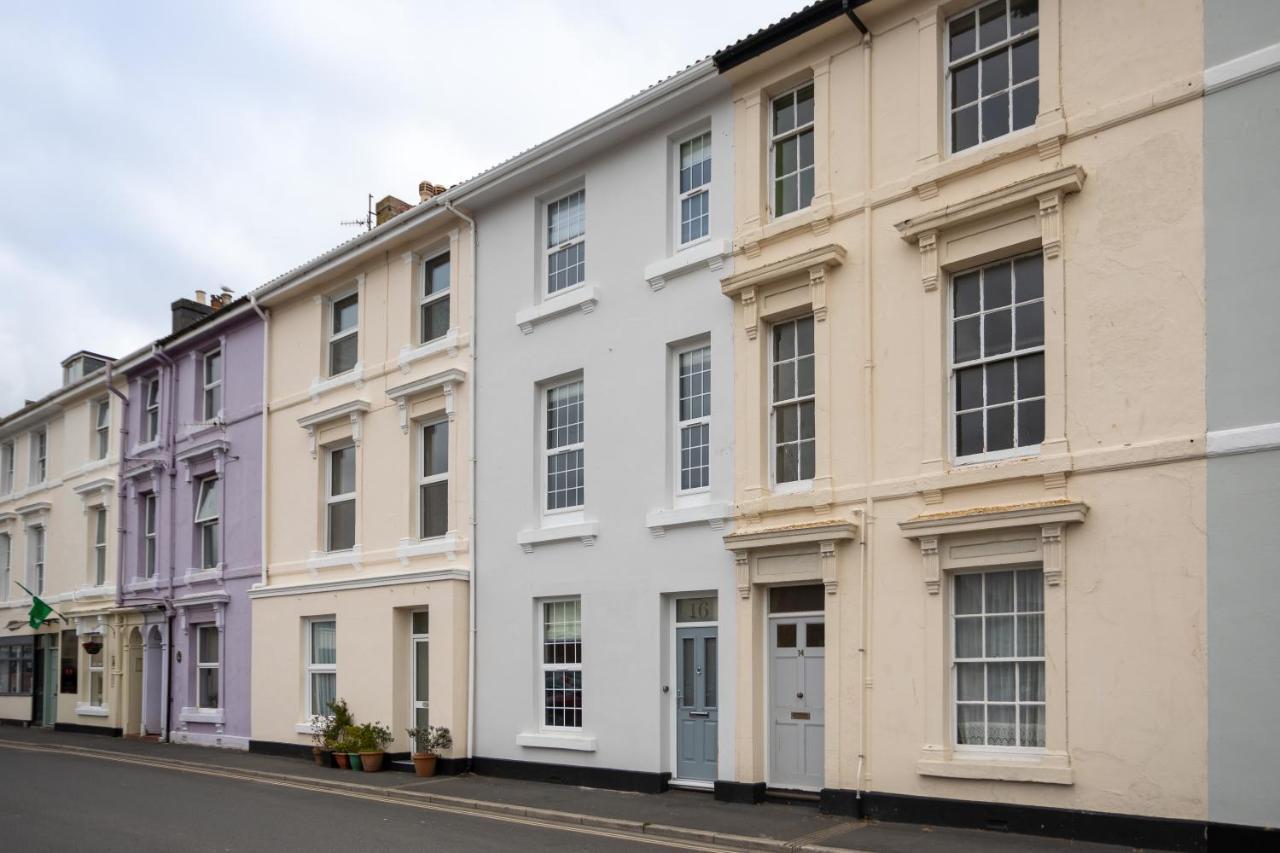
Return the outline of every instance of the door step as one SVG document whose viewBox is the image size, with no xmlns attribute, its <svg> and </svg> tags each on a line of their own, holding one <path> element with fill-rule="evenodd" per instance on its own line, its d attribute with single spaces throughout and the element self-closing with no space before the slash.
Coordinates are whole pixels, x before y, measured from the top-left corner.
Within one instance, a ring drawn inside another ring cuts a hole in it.
<svg viewBox="0 0 1280 853">
<path fill-rule="evenodd" d="M 710 792 L 714 791 L 714 782 L 699 780 L 675 779 L 669 779 L 668 786 L 673 788 L 706 792 Z"/>
<path fill-rule="evenodd" d="M 765 799 L 770 802 L 810 805 L 817 805 L 820 801 L 820 796 L 817 792 L 786 789 L 765 789 Z"/>
</svg>

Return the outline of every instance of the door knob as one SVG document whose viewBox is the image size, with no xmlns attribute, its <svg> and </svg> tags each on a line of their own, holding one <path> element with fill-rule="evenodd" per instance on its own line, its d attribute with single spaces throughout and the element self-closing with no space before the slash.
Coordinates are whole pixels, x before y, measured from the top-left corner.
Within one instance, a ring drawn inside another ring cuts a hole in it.
<svg viewBox="0 0 1280 853">
<path fill-rule="evenodd" d="M 796 694 L 796 698 L 801 699 L 805 698 L 803 692 L 799 692 Z"/>
</svg>

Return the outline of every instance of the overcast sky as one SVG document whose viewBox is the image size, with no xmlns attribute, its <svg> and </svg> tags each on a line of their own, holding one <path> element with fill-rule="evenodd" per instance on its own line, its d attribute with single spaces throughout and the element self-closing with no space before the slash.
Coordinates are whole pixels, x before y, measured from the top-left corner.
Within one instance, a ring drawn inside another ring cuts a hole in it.
<svg viewBox="0 0 1280 853">
<path fill-rule="evenodd" d="M 119 357 L 168 332 L 170 301 L 224 285 L 242 294 L 359 232 L 338 222 L 363 217 L 368 192 L 416 201 L 418 180 L 453 184 L 558 133 L 802 5 L 805 0 L 671 0 L 572 2 L 329 2 L 325 0 L 219 0 L 215 2 L 45 2 L 0 4 L 0 414 L 57 388 L 61 359 L 81 348 Z"/>
</svg>

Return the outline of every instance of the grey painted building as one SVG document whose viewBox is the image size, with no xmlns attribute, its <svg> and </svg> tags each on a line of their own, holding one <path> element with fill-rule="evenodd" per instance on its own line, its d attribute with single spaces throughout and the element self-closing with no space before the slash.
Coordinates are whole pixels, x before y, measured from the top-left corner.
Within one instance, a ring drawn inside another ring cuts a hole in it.
<svg viewBox="0 0 1280 853">
<path fill-rule="evenodd" d="M 1205 177 L 1208 477 L 1209 819 L 1213 822 L 1280 827 L 1280 740 L 1274 732 L 1280 701 L 1280 452 L 1280 244 L 1275 206 L 1280 190 L 1280 5 L 1274 0 L 1207 0 L 1205 10 Z"/>
</svg>

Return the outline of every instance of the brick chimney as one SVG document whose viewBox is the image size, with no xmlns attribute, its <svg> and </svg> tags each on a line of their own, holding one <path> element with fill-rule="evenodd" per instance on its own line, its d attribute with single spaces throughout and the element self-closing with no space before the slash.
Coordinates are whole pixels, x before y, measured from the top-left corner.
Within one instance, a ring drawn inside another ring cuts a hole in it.
<svg viewBox="0 0 1280 853">
<path fill-rule="evenodd" d="M 402 212 L 409 210 L 413 206 L 394 196 L 388 195 L 377 202 L 375 208 L 376 224 L 380 226 Z"/>
<path fill-rule="evenodd" d="M 172 323 L 172 332 L 176 333 L 192 325 L 212 313 L 215 309 L 202 301 L 180 298 L 171 303 Z M 203 297 L 203 292 L 197 292 L 197 297 Z"/>
<path fill-rule="evenodd" d="M 425 180 L 419 183 L 420 202 L 425 202 L 442 193 L 447 189 L 442 185 L 437 185 Z"/>
</svg>

